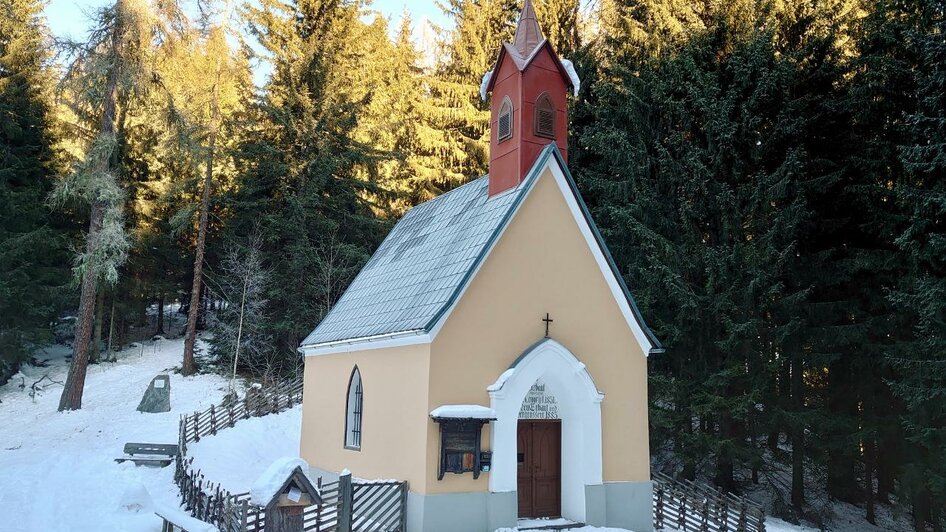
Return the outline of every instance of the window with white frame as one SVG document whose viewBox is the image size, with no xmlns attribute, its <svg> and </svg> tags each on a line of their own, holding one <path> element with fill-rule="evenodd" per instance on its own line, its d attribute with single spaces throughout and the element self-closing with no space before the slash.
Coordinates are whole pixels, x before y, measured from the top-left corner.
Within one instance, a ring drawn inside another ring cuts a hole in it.
<svg viewBox="0 0 946 532">
<path fill-rule="evenodd" d="M 351 375 L 348 390 L 346 413 L 345 447 L 349 449 L 360 450 L 362 438 L 363 389 L 361 376 L 357 365 L 353 370 Z"/>
</svg>

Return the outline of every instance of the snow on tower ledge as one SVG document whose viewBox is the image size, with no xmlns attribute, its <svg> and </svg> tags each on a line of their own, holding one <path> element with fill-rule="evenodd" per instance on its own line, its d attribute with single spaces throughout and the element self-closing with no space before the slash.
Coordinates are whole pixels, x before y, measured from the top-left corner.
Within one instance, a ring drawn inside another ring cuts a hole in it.
<svg viewBox="0 0 946 532">
<path fill-rule="evenodd" d="M 479 405 L 443 405 L 430 412 L 431 417 L 437 419 L 466 419 L 495 420 L 497 417 L 494 409 Z"/>
<path fill-rule="evenodd" d="M 307 478 L 311 481 L 309 465 L 305 460 L 297 457 L 284 457 L 276 460 L 266 469 L 254 483 L 250 491 L 251 503 L 260 506 L 267 506 L 272 500 L 295 469 L 299 467 Z"/>
</svg>

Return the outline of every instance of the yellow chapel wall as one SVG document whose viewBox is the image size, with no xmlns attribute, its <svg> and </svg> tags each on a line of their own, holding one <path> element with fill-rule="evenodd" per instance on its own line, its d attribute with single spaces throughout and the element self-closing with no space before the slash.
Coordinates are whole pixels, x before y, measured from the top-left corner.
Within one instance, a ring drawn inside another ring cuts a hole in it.
<svg viewBox="0 0 946 532">
<path fill-rule="evenodd" d="M 427 382 L 430 344 L 421 344 L 305 357 L 304 392 L 300 454 L 310 465 L 327 471 L 338 472 L 347 468 L 357 477 L 407 480 L 412 491 L 424 490 L 425 459 L 428 416 Z M 347 390 L 350 376 L 355 364 L 360 370 L 363 386 L 363 413 L 361 450 L 344 449 Z"/>
<path fill-rule="evenodd" d="M 647 406 L 647 362 L 549 170 L 542 175 L 433 342 L 430 357 L 428 411 L 443 404 L 491 404 L 486 388 L 526 349 L 545 335 L 542 319 L 547 311 L 553 319 L 549 336 L 565 345 L 585 364 L 598 389 L 606 395 L 602 403 L 603 481 L 638 481 L 650 479 Z M 439 434 L 437 424 L 428 419 L 426 425 L 426 494 L 488 490 L 488 472 L 475 481 L 471 474 L 447 474 L 441 482 L 436 479 L 439 456 Z M 483 434 L 484 451 L 489 447 L 490 437 L 488 424 Z"/>
</svg>

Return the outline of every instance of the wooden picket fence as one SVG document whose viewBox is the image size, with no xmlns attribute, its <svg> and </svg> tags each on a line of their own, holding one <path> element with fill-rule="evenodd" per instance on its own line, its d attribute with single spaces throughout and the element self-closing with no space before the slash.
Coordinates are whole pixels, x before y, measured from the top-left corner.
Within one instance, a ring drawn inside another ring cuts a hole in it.
<svg viewBox="0 0 946 532">
<path fill-rule="evenodd" d="M 215 405 L 204 411 L 181 417 L 179 423 L 179 442 L 174 479 L 179 488 L 184 506 L 197 519 L 215 525 L 222 532 L 265 532 L 266 514 L 265 509 L 250 502 L 250 492 L 233 494 L 205 478 L 201 471 L 193 469 L 193 458 L 187 458 L 187 444 L 231 427 L 241 420 L 281 412 L 302 402 L 302 382 L 289 382 L 270 389 L 256 389 L 241 400 Z M 316 480 L 322 499 L 322 504 L 306 508 L 304 512 L 304 529 L 308 532 L 406 532 L 406 504 L 408 489 L 407 482 L 355 482 L 349 473 L 335 482 L 324 483 L 321 477 Z"/>
<path fill-rule="evenodd" d="M 233 427 L 240 419 L 247 419 L 285 411 L 302 402 L 303 384 L 300 380 L 282 383 L 270 389 L 264 388 L 251 388 L 243 398 L 231 401 L 225 401 L 219 405 L 212 405 L 203 412 L 195 412 L 190 415 L 182 415 L 179 423 L 181 444 L 197 442 L 204 436 L 217 434 L 220 429 Z"/>
<path fill-rule="evenodd" d="M 703 485 L 688 481 L 677 481 L 666 475 L 656 472 L 653 476 L 654 487 L 653 491 L 654 523 L 656 529 L 671 528 L 681 532 L 765 532 L 765 514 L 761 506 L 744 498 L 732 494 L 719 491 L 707 485 Z"/>
</svg>

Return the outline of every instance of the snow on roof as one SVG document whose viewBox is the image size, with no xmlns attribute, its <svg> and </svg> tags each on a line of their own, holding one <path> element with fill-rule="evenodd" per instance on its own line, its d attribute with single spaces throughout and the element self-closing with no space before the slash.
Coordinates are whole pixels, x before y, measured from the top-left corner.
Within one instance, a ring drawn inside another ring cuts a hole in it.
<svg viewBox="0 0 946 532">
<path fill-rule="evenodd" d="M 493 72 L 490 70 L 483 75 L 481 82 L 480 88 L 480 92 L 481 100 L 485 102 L 487 100 L 488 86 L 492 77 Z"/>
<path fill-rule="evenodd" d="M 503 372 L 495 382 L 487 387 L 487 391 L 491 392 L 500 390 L 508 379 L 515 373 L 515 366 L 513 366 Z"/>
<path fill-rule="evenodd" d="M 562 58 L 560 61 L 566 72 L 572 84 L 573 88 L 573 93 L 576 97 L 579 93 L 581 82 L 573 63 L 570 60 Z"/>
<path fill-rule="evenodd" d="M 276 460 L 266 469 L 254 483 L 250 491 L 252 503 L 259 506 L 267 506 L 272 500 L 288 478 L 297 467 L 301 468 L 304 475 L 311 481 L 308 462 L 298 457 L 284 457 Z"/>
<path fill-rule="evenodd" d="M 177 527 L 185 530 L 189 532 L 218 532 L 218 529 L 213 525 L 192 517 L 185 512 L 177 508 L 159 503 L 155 503 L 155 513 Z"/>
<path fill-rule="evenodd" d="M 443 405 L 430 412 L 431 417 L 435 418 L 458 419 L 470 419 L 493 420 L 497 418 L 496 412 L 491 408 L 479 405 Z"/>
</svg>

